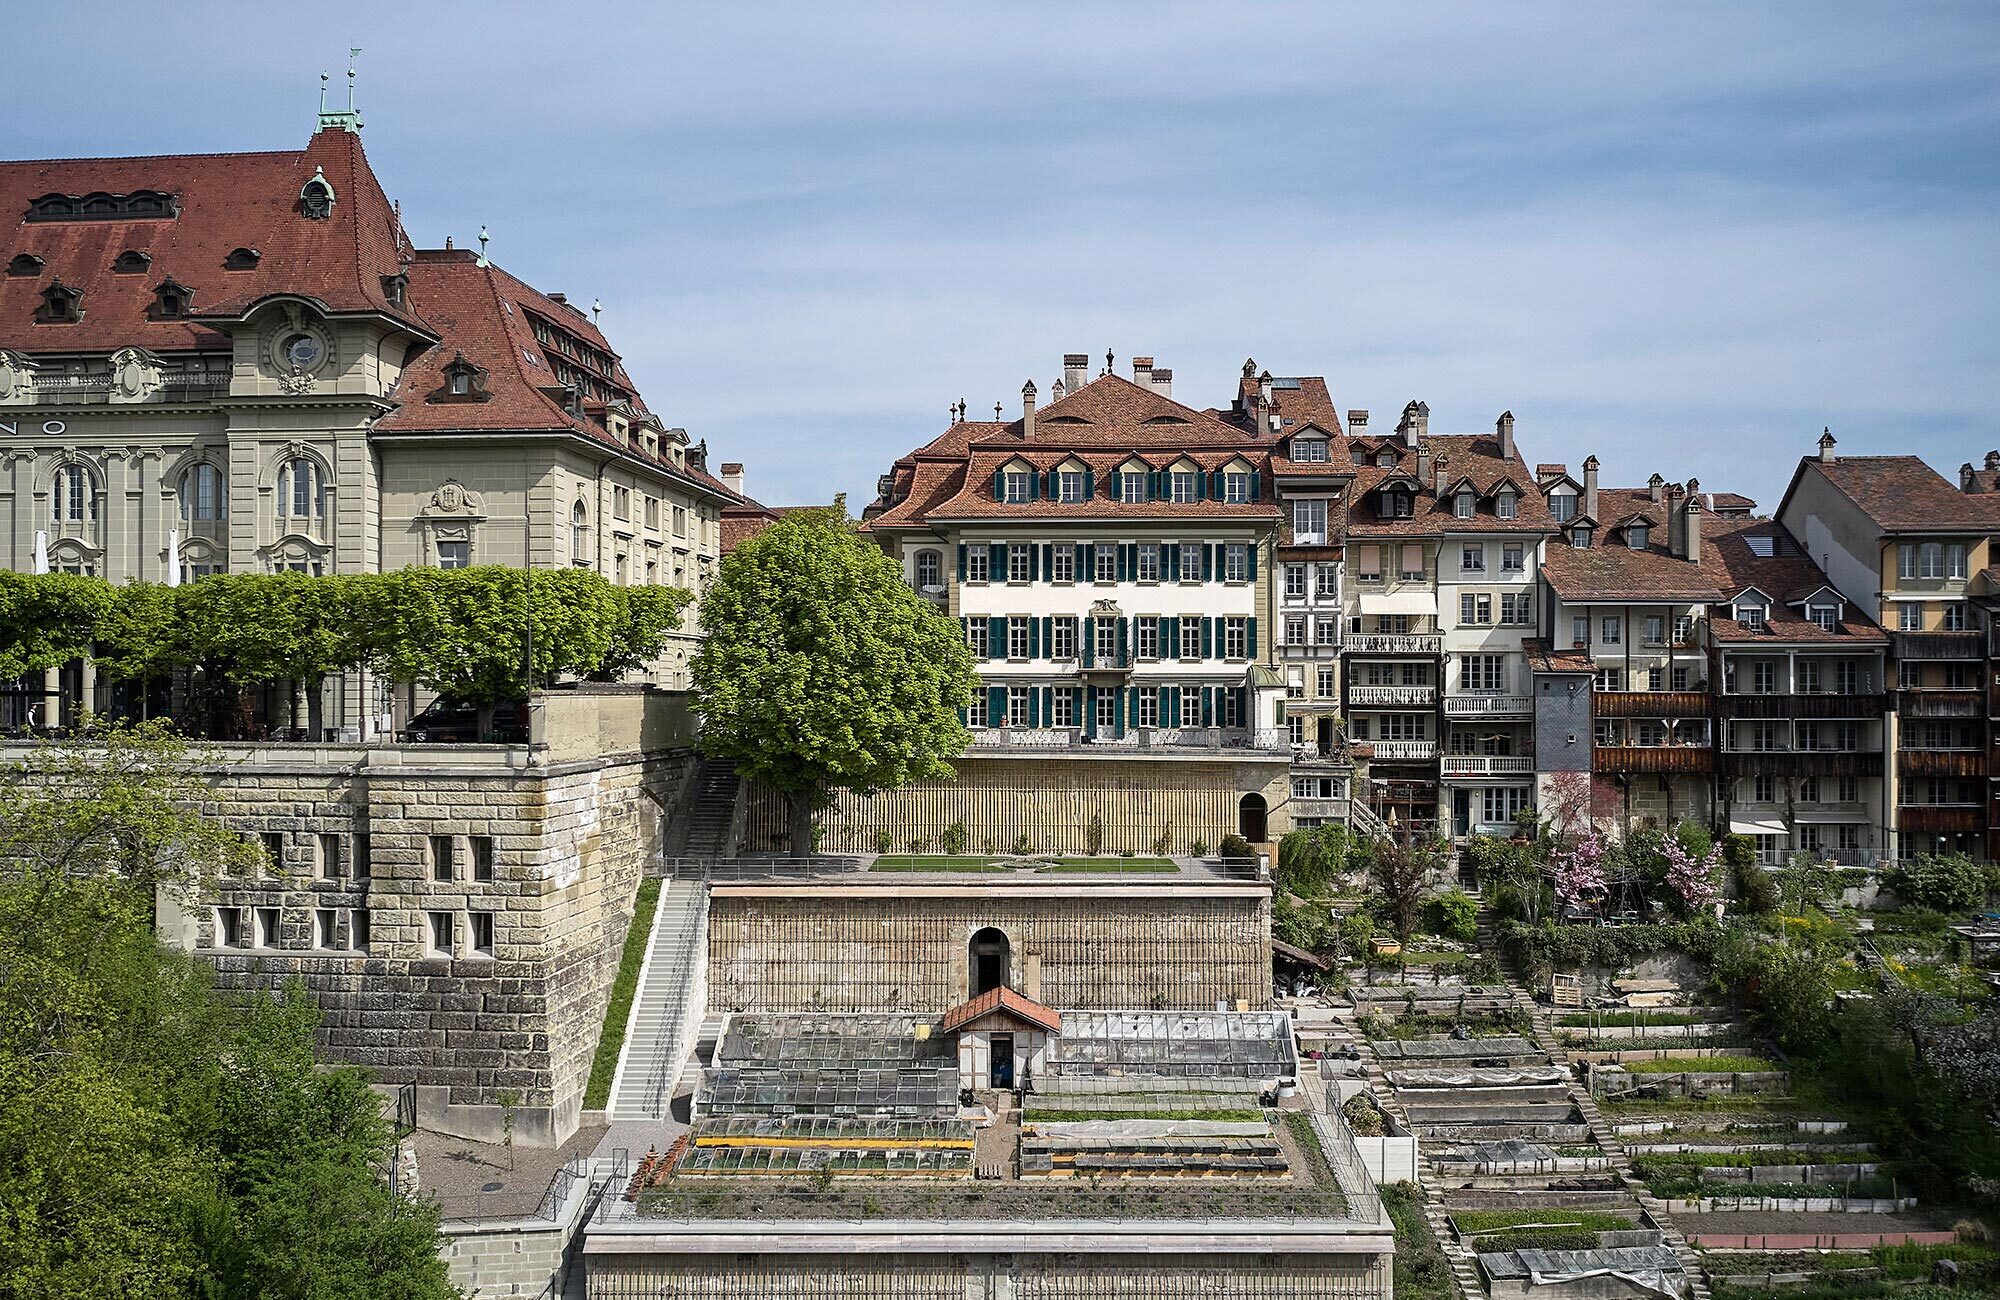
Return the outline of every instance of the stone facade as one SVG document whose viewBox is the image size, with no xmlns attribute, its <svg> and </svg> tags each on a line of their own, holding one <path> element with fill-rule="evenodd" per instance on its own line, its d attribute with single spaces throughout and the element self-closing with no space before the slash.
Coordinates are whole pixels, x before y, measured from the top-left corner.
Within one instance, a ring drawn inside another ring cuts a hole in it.
<svg viewBox="0 0 2000 1300">
<path fill-rule="evenodd" d="M 524 1143 L 557 1143 L 573 1133 L 638 881 L 660 851 L 666 818 L 693 769 L 692 749 L 655 742 L 641 752 L 635 726 L 624 747 L 593 758 L 567 755 L 564 746 L 215 746 L 215 799 L 204 811 L 274 850 L 275 871 L 261 879 L 225 879 L 201 908 L 163 911 L 162 930 L 215 964 L 222 987 L 274 989 L 301 978 L 324 1015 L 321 1039 L 331 1055 L 371 1068 L 380 1084 L 415 1083 L 423 1127 L 489 1141 L 499 1134 L 501 1091 L 520 1093 L 516 1137 Z M 645 715 L 633 700 L 685 717 L 673 695 L 613 691 L 607 716 L 635 721 Z M 586 697 L 556 705 L 572 723 L 588 710 Z M 595 744 L 615 728 L 592 729 L 577 731 Z"/>
<path fill-rule="evenodd" d="M 907 1011 L 939 1014 L 971 997 L 968 945 L 976 932 L 992 926 L 1005 934 L 1010 949 L 1009 986 L 1042 1003 L 1067 1008 L 1202 1009 L 1242 1003 L 1259 1010 L 1269 1001 L 1269 887 L 1255 884 L 1057 884 L 1008 880 L 991 884 L 715 885 L 711 891 L 708 964 L 709 1010 L 721 1011 Z"/>
</svg>

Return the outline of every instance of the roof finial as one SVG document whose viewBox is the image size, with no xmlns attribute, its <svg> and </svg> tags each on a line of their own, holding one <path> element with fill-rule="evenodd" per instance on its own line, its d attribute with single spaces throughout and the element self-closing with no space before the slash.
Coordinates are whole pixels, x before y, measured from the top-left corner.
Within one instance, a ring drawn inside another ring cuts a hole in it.
<svg viewBox="0 0 2000 1300">
<path fill-rule="evenodd" d="M 1112 350 L 1108 349 L 1105 355 L 1105 368 L 1104 373 L 1108 375 L 1112 372 L 1115 359 Z"/>
<path fill-rule="evenodd" d="M 355 58 L 363 51 L 358 47 L 350 47 L 349 65 L 346 73 L 348 84 L 348 102 L 345 110 L 328 110 L 326 102 L 326 93 L 329 77 L 327 73 L 322 73 L 321 99 L 318 126 L 318 130 L 340 130 L 357 133 L 363 124 L 357 108 L 355 96 L 357 75 L 354 65 Z"/>
<path fill-rule="evenodd" d="M 483 267 L 490 266 L 487 249 L 490 237 L 486 226 L 482 224 L 479 232 L 478 239 L 480 246 L 480 252 L 475 264 Z"/>
<path fill-rule="evenodd" d="M 996 401 L 994 405 L 994 416 L 995 422 L 999 422 L 1002 412 L 1002 404 Z"/>
<path fill-rule="evenodd" d="M 592 316 L 594 325 L 597 321 L 601 314 L 602 308 L 601 299 L 594 298 L 592 306 Z"/>
</svg>

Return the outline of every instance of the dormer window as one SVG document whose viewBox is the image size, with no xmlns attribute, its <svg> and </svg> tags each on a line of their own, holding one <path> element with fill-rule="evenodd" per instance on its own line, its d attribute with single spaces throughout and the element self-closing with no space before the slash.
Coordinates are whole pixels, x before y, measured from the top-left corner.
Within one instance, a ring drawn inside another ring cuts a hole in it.
<svg viewBox="0 0 2000 1300">
<path fill-rule="evenodd" d="M 1327 440 L 1316 438 L 1294 440 L 1291 447 L 1291 460 L 1300 463 L 1325 463 L 1330 459 Z"/>
<path fill-rule="evenodd" d="M 1081 504 L 1087 497 L 1084 471 L 1073 469 L 1064 469 L 1058 473 L 1058 497 L 1062 504 Z"/>
<path fill-rule="evenodd" d="M 40 275 L 45 266 L 44 259 L 34 254 L 24 252 L 16 255 L 9 262 L 6 274 L 12 277 L 28 277 Z"/>
<path fill-rule="evenodd" d="M 1767 608 L 1764 604 L 1754 601 L 1739 601 L 1734 608 L 1734 618 L 1746 630 L 1761 632 L 1766 629 Z"/>
<path fill-rule="evenodd" d="M 1147 499 L 1147 472 L 1134 470 L 1126 472 L 1119 476 L 1120 500 L 1125 503 L 1144 503 Z"/>
<path fill-rule="evenodd" d="M 230 252 L 225 259 L 224 269 L 230 271 L 244 271 L 256 269 L 261 259 L 261 254 L 259 250 L 247 247 L 238 247 Z"/>
<path fill-rule="evenodd" d="M 1473 493 L 1469 491 L 1460 491 L 1454 497 L 1454 514 L 1456 518 L 1467 519 L 1474 517 L 1475 505 L 1475 499 Z"/>
<path fill-rule="evenodd" d="M 1396 460 L 1394 453 L 1384 450 L 1377 453 L 1375 461 L 1377 467 L 1394 467 Z"/>
<path fill-rule="evenodd" d="M 1572 529 L 1570 536 L 1571 546 L 1576 549 L 1590 549 L 1593 541 L 1593 529 L 1588 525 L 1580 525 Z"/>
<path fill-rule="evenodd" d="M 476 402 L 488 400 L 490 396 L 486 389 L 487 372 L 466 359 L 461 352 L 455 352 L 452 359 L 442 367 L 444 381 L 441 387 L 433 392 L 428 399 L 433 402 L 460 401 Z"/>
<path fill-rule="evenodd" d="M 1513 519 L 1517 517 L 1517 496 L 1512 490 L 1503 490 L 1496 497 L 1496 515 L 1502 519 Z"/>
<path fill-rule="evenodd" d="M 1625 530 L 1626 541 L 1629 548 L 1636 551 L 1647 549 L 1649 544 L 1649 526 L 1642 523 L 1635 523 L 1627 526 Z"/>
<path fill-rule="evenodd" d="M 1030 498 L 1030 474 L 1024 471 L 1010 470 L 1005 473 L 1003 480 L 1003 500 L 1009 504 L 1026 504 Z"/>
<path fill-rule="evenodd" d="M 1252 499 L 1251 484 L 1251 475 L 1240 471 L 1231 471 L 1224 475 L 1225 502 L 1236 504 L 1248 503 Z"/>
<path fill-rule="evenodd" d="M 330 218 L 335 202 L 335 196 L 331 185 L 320 171 L 316 171 L 315 176 L 306 182 L 300 193 L 300 211 L 307 219 L 322 220 Z"/>
<path fill-rule="evenodd" d="M 1408 518 L 1412 516 L 1413 506 L 1413 494 L 1401 489 L 1390 489 L 1380 494 L 1380 517 L 1386 519 Z"/>
<path fill-rule="evenodd" d="M 145 272 L 150 266 L 152 259 L 150 254 L 137 250 L 125 250 L 115 259 L 112 270 L 117 274 L 136 274 Z"/>
<path fill-rule="evenodd" d="M 1194 502 L 1199 499 L 1199 476 L 1195 471 L 1177 470 L 1170 474 L 1170 496 L 1173 503 L 1186 504 Z"/>
<path fill-rule="evenodd" d="M 393 308 L 401 309 L 405 307 L 408 278 L 404 273 L 380 276 L 380 281 L 385 301 Z"/>
<path fill-rule="evenodd" d="M 186 316 L 191 303 L 191 291 L 170 277 L 155 288 L 151 315 L 156 319 L 179 319 Z"/>
<path fill-rule="evenodd" d="M 83 313 L 80 308 L 81 292 L 64 285 L 58 276 L 42 293 L 43 305 L 35 312 L 35 320 L 40 323 L 75 323 L 80 321 Z"/>
<path fill-rule="evenodd" d="M 1822 631 L 1834 632 L 1838 621 L 1838 606 L 1834 604 L 1813 604 L 1808 606 L 1808 619 Z"/>
<path fill-rule="evenodd" d="M 1566 523 L 1575 517 L 1577 506 L 1577 498 L 1572 492 L 1553 493 L 1547 498 L 1552 517 L 1559 523 Z"/>
</svg>

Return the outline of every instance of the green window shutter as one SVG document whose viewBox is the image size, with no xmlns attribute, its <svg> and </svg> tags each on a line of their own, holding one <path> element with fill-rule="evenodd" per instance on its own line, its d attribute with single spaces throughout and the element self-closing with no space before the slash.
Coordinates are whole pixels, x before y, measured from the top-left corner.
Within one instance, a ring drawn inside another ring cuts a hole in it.
<svg viewBox="0 0 2000 1300">
<path fill-rule="evenodd" d="M 1125 702 L 1125 693 L 1117 687 L 1112 687 L 1113 696 L 1114 710 L 1113 714 L 1114 730 L 1114 735 L 1122 735 L 1126 727 Z"/>
<path fill-rule="evenodd" d="M 1250 474 L 1249 485 L 1249 500 L 1256 503 L 1260 498 L 1260 486 L 1261 474 L 1253 469 Z"/>
<path fill-rule="evenodd" d="M 1127 561 L 1127 549 L 1126 544 L 1116 544 L 1115 574 L 1118 581 L 1126 581 L 1128 576 Z"/>
<path fill-rule="evenodd" d="M 1203 582 L 1212 581 L 1214 570 L 1214 547 L 1204 542 L 1201 547 L 1201 562 L 1200 575 Z"/>
<path fill-rule="evenodd" d="M 1115 666 L 1122 667 L 1128 666 L 1130 661 L 1128 655 L 1128 631 L 1130 620 L 1122 618 L 1116 622 L 1116 649 L 1117 661 Z"/>
<path fill-rule="evenodd" d="M 1004 724 L 1006 718 L 1007 696 L 1005 687 L 993 686 L 987 690 L 988 706 L 988 726 L 999 726 Z"/>
<path fill-rule="evenodd" d="M 1053 656 L 1053 617 L 1045 617 L 1041 620 L 1042 628 L 1042 644 L 1045 654 Z"/>
<path fill-rule="evenodd" d="M 1121 472 L 1115 470 L 1109 475 L 1108 482 L 1110 498 L 1115 501 L 1122 498 L 1121 484 L 1122 476 Z"/>
<path fill-rule="evenodd" d="M 1004 616 L 990 616 L 988 620 L 989 628 L 988 659 L 1005 659 L 1007 655 L 1007 622 Z"/>
<path fill-rule="evenodd" d="M 1179 687 L 1170 685 L 1161 688 L 1161 710 L 1163 727 L 1179 727 Z"/>
<path fill-rule="evenodd" d="M 1249 545 L 1247 552 L 1247 577 L 1254 581 L 1258 575 L 1258 546 L 1254 542 Z"/>
<path fill-rule="evenodd" d="M 1199 502 L 1207 499 L 1207 476 L 1197 469 L 1193 471 L 1195 500 Z"/>
<path fill-rule="evenodd" d="M 1247 637 L 1246 641 L 1247 657 L 1252 660 L 1256 659 L 1258 653 L 1257 636 L 1257 618 L 1253 616 L 1247 619 Z"/>
<path fill-rule="evenodd" d="M 1006 576 L 1006 548 L 1004 544 L 989 544 L 989 581 L 997 582 L 1004 581 Z"/>
<path fill-rule="evenodd" d="M 1085 735 L 1094 738 L 1096 734 L 1096 712 L 1097 688 L 1093 685 L 1084 688 L 1084 711 L 1082 719 L 1082 727 Z"/>
<path fill-rule="evenodd" d="M 1031 543 L 1025 545 L 1029 558 L 1029 577 L 1031 581 L 1040 580 L 1040 548 Z"/>
<path fill-rule="evenodd" d="M 1040 707 L 1040 691 L 1031 688 L 1028 693 L 1028 723 L 1031 728 L 1039 726 L 1041 714 Z"/>
<path fill-rule="evenodd" d="M 1212 498 L 1219 501 L 1224 500 L 1226 495 L 1224 487 L 1224 472 L 1219 469 L 1212 472 L 1210 487 Z"/>
<path fill-rule="evenodd" d="M 967 548 L 965 544 L 959 544 L 957 548 L 957 578 L 962 582 L 966 580 L 968 570 L 967 565 Z"/>
<path fill-rule="evenodd" d="M 1248 715 L 1247 704 L 1247 689 L 1243 687 L 1235 687 L 1232 691 L 1235 703 L 1235 713 L 1238 726 L 1249 726 L 1251 721 Z"/>
<path fill-rule="evenodd" d="M 1213 688 L 1204 686 L 1201 690 L 1200 721 L 1199 725 L 1203 727 L 1213 726 Z"/>
<path fill-rule="evenodd" d="M 1045 543 L 1041 548 L 1042 553 L 1041 566 L 1041 572 L 1045 579 L 1053 579 L 1054 567 L 1052 563 L 1052 555 L 1053 547 Z"/>
<path fill-rule="evenodd" d="M 1164 543 L 1162 547 L 1162 576 L 1164 581 L 1173 581 L 1178 579 L 1179 571 L 1179 543 Z"/>
<path fill-rule="evenodd" d="M 1029 499 L 1032 501 L 1041 499 L 1042 494 L 1042 476 L 1039 471 L 1029 470 Z"/>
<path fill-rule="evenodd" d="M 1161 658 L 1170 659 L 1178 656 L 1178 628 L 1179 620 L 1177 616 L 1164 616 L 1161 621 Z"/>
<path fill-rule="evenodd" d="M 1080 582 L 1089 581 L 1091 576 L 1089 569 L 1090 551 L 1086 544 L 1073 544 L 1074 557 L 1075 579 Z"/>
<path fill-rule="evenodd" d="M 1029 658 L 1039 658 L 1041 653 L 1041 620 L 1031 617 L 1027 620 L 1029 635 Z"/>
<path fill-rule="evenodd" d="M 1083 472 L 1084 488 L 1084 495 L 1087 500 L 1095 496 L 1094 470 L 1087 466 Z"/>
<path fill-rule="evenodd" d="M 994 470 L 993 488 L 993 497 L 996 502 L 1003 502 L 1005 498 L 1005 481 L 1004 470 L 998 469 Z"/>
<path fill-rule="evenodd" d="M 1212 617 L 1204 616 L 1201 620 L 1201 654 L 1204 659 L 1213 657 L 1214 649 L 1213 641 L 1214 621 Z"/>
<path fill-rule="evenodd" d="M 1082 643 L 1080 647 L 1081 665 L 1087 668 L 1094 665 L 1094 653 L 1095 641 L 1093 620 L 1087 616 L 1079 619 L 1079 637 Z"/>
</svg>

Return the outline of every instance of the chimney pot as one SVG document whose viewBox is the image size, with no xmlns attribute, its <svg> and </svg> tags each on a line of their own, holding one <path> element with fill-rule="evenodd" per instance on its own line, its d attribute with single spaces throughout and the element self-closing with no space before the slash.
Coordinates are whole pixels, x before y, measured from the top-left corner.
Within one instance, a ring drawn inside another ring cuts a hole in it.
<svg viewBox="0 0 2000 1300">
<path fill-rule="evenodd" d="M 1662 476 L 1656 472 L 1650 476 L 1648 483 L 1650 500 L 1656 504 L 1662 502 L 1664 498 L 1664 481 Z"/>
<path fill-rule="evenodd" d="M 1968 462 L 1961 465 L 1959 473 L 1961 491 L 1967 493 L 1977 493 L 1979 489 L 1975 472 L 1972 463 Z"/>
<path fill-rule="evenodd" d="M 1037 403 L 1037 388 L 1031 379 L 1024 384 L 1022 391 L 1023 406 L 1022 425 L 1022 438 L 1032 438 L 1034 431 L 1034 420 Z"/>
<path fill-rule="evenodd" d="M 1063 368 L 1064 387 L 1067 393 L 1073 393 L 1087 384 L 1090 359 L 1087 354 L 1065 354 L 1063 358 Z"/>
<path fill-rule="evenodd" d="M 739 495 L 748 495 L 745 491 L 745 468 L 742 463 L 728 462 L 721 465 L 720 479 L 725 487 Z"/>
<path fill-rule="evenodd" d="M 1165 397 L 1171 397 L 1172 389 L 1173 371 L 1168 368 L 1156 368 L 1151 371 L 1151 378 L 1153 391 Z"/>
<path fill-rule="evenodd" d="M 1496 432 L 1500 446 L 1502 458 L 1509 461 L 1513 460 L 1515 455 L 1514 436 L 1515 419 L 1510 411 L 1504 411 L 1496 422 Z"/>
<path fill-rule="evenodd" d="M 1598 459 L 1593 455 L 1583 461 L 1584 487 L 1582 513 L 1594 521 L 1597 517 L 1598 501 L 1598 473 L 1600 468 Z"/>
<path fill-rule="evenodd" d="M 1254 358 L 1246 358 L 1242 368 L 1242 374 L 1244 378 L 1253 378 L 1257 373 L 1257 368 Z"/>
<path fill-rule="evenodd" d="M 1984 456 L 1984 468 L 1990 471 L 2000 471 L 2000 450 L 1991 450 Z"/>
<path fill-rule="evenodd" d="M 1352 437 L 1366 436 L 1370 412 L 1366 409 L 1350 409 L 1347 413 L 1347 434 Z"/>
<path fill-rule="evenodd" d="M 1823 427 L 1822 437 L 1818 441 L 1819 459 L 1821 463 L 1831 463 L 1836 459 L 1834 452 L 1836 441 L 1830 432 L 1830 427 Z"/>
</svg>

